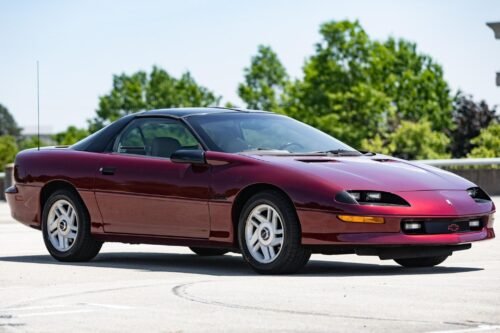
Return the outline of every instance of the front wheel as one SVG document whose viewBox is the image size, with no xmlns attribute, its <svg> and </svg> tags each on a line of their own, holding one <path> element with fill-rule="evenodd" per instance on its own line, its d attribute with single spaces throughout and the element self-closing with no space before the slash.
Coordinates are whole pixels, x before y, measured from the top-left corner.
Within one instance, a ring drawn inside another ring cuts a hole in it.
<svg viewBox="0 0 500 333">
<path fill-rule="evenodd" d="M 311 252 L 301 245 L 301 228 L 294 207 L 284 195 L 275 191 L 266 191 L 255 195 L 246 203 L 240 216 L 238 228 L 238 240 L 244 258 L 256 272 L 263 274 L 283 274 L 296 272 L 308 262 Z"/>
<path fill-rule="evenodd" d="M 446 260 L 448 256 L 444 255 L 446 256 L 437 256 L 429 257 L 415 258 L 395 259 L 394 261 L 398 263 L 400 265 L 404 267 L 410 268 L 413 267 L 432 267 L 438 265 Z"/>
<path fill-rule="evenodd" d="M 95 257 L 99 252 L 103 243 L 93 239 L 90 232 L 90 218 L 81 200 L 73 192 L 65 190 L 60 190 L 52 194 L 47 201 L 44 206 L 42 214 L 42 231 L 45 244 L 51 256 L 60 261 L 87 261 Z"/>
</svg>

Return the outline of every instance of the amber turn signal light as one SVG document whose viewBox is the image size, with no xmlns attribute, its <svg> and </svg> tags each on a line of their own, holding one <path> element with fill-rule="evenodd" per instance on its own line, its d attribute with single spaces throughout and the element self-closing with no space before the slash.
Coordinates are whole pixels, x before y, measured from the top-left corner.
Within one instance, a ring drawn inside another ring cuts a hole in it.
<svg viewBox="0 0 500 333">
<path fill-rule="evenodd" d="M 380 224 L 384 223 L 384 218 L 380 217 L 364 216 L 344 215 L 338 215 L 339 219 L 345 222 L 356 223 L 371 223 Z"/>
</svg>

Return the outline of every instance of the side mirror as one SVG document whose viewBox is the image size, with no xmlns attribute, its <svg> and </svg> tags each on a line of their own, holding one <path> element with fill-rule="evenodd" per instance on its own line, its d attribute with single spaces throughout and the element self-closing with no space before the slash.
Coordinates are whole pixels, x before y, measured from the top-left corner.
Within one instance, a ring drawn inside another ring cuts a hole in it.
<svg viewBox="0 0 500 333">
<path fill-rule="evenodd" d="M 202 164 L 206 164 L 205 156 L 205 152 L 202 150 L 196 150 L 182 149 L 174 152 L 172 154 L 170 158 L 172 162 L 177 163 Z"/>
</svg>

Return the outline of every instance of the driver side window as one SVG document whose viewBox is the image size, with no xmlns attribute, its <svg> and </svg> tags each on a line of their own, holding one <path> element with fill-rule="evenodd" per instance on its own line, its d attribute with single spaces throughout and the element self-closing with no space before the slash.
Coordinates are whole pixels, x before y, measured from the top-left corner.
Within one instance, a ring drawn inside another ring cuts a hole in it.
<svg viewBox="0 0 500 333">
<path fill-rule="evenodd" d="M 115 143 L 113 150 L 118 153 L 123 154 L 144 155 L 157 157 L 170 158 L 171 154 L 177 150 L 182 149 L 201 149 L 201 146 L 188 129 L 178 120 L 162 118 L 144 118 L 135 120 L 128 126 L 124 130 Z"/>
</svg>

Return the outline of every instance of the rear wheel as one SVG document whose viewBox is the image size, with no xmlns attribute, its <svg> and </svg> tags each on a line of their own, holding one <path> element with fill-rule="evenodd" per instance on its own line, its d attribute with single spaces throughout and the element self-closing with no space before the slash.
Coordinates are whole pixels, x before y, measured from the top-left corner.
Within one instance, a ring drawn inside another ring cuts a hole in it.
<svg viewBox="0 0 500 333">
<path fill-rule="evenodd" d="M 190 247 L 190 250 L 196 254 L 200 256 L 220 256 L 230 252 L 225 249 L 215 248 L 208 248 L 194 247 Z"/>
<path fill-rule="evenodd" d="M 413 267 L 432 267 L 438 265 L 443 262 L 449 257 L 447 256 L 436 256 L 432 257 L 413 258 L 397 259 L 393 260 L 402 266 L 410 268 Z"/>
<path fill-rule="evenodd" d="M 42 231 L 45 245 L 52 257 L 60 261 L 87 261 L 95 257 L 99 252 L 103 243 L 93 239 L 90 232 L 90 219 L 86 210 L 82 202 L 73 192 L 66 190 L 60 190 L 53 193 L 45 203 L 42 214 Z"/>
<path fill-rule="evenodd" d="M 301 245 L 301 234 L 300 225 L 294 207 L 284 195 L 276 191 L 266 191 L 255 195 L 247 202 L 243 209 L 239 220 L 238 231 L 239 244 L 244 258 L 256 272 L 264 274 L 283 274 L 296 272 L 308 262 L 311 252 Z"/>
</svg>

